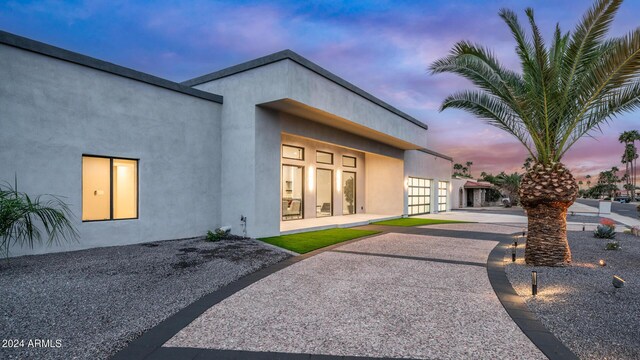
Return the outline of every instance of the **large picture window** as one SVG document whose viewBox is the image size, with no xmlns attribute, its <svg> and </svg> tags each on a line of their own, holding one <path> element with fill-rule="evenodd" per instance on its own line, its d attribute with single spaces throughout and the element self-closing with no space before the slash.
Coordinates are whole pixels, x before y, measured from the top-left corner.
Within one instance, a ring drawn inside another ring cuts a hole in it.
<svg viewBox="0 0 640 360">
<path fill-rule="evenodd" d="M 447 210 L 447 202 L 448 186 L 448 182 L 443 181 L 439 181 L 441 182 L 438 182 L 438 211 L 441 212 L 446 212 Z"/>
<path fill-rule="evenodd" d="M 138 218 L 138 160 L 83 155 L 82 160 L 82 221 L 133 219 Z"/>
<path fill-rule="evenodd" d="M 432 180 L 414 177 L 409 177 L 408 182 L 408 214 L 411 215 L 425 214 L 430 212 L 431 181 Z"/>
</svg>

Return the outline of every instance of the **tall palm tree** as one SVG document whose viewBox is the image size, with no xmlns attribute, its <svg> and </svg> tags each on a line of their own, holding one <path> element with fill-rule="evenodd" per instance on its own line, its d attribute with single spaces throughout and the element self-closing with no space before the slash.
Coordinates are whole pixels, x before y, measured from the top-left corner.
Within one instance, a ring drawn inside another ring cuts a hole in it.
<svg viewBox="0 0 640 360">
<path fill-rule="evenodd" d="M 640 27 L 623 37 L 606 39 L 606 34 L 623 0 L 598 0 L 584 15 L 572 33 L 563 33 L 558 24 L 548 47 L 535 21 L 533 8 L 525 11 L 532 33 L 526 32 L 514 12 L 506 9 L 500 10 L 500 17 L 506 22 L 516 43 L 516 50 L 521 66 L 521 72 L 511 71 L 500 64 L 492 52 L 481 46 L 464 41 L 455 44 L 449 55 L 433 63 L 430 68 L 433 74 L 447 72 L 457 74 L 471 81 L 478 89 L 453 93 L 444 100 L 440 110 L 455 108 L 465 110 L 514 136 L 526 149 L 535 163 L 523 177 L 519 192 L 522 206 L 527 210 L 529 229 L 524 260 L 529 264 L 554 266 L 571 262 L 571 255 L 566 236 L 566 210 L 576 199 L 578 187 L 573 175 L 561 162 L 564 155 L 579 139 L 595 130 L 618 114 L 640 108 Z"/>
<path fill-rule="evenodd" d="M 590 187 L 591 183 L 591 175 L 587 175 L 585 176 L 586 180 L 587 187 Z"/>
<path fill-rule="evenodd" d="M 468 172 L 468 176 L 471 177 L 472 177 L 471 172 L 471 167 L 473 164 L 473 162 L 471 161 L 467 161 L 466 163 L 466 167 Z"/>
<path fill-rule="evenodd" d="M 638 156 L 637 149 L 634 142 L 640 140 L 640 134 L 636 129 L 631 131 L 625 131 L 621 133 L 618 140 L 620 142 L 625 144 L 625 149 L 621 161 L 626 167 L 625 174 L 628 174 L 625 187 L 630 197 L 631 201 L 635 200 L 636 172 L 636 163 Z"/>
</svg>

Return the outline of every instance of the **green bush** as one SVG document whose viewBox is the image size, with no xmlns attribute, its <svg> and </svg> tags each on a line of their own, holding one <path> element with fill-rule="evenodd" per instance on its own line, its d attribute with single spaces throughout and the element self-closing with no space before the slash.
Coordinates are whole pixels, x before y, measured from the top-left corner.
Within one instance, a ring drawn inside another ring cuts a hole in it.
<svg viewBox="0 0 640 360">
<path fill-rule="evenodd" d="M 620 248 L 620 246 L 618 242 L 608 242 L 605 248 L 607 250 L 619 250 Z"/>
<path fill-rule="evenodd" d="M 213 233 L 210 229 L 207 233 L 206 238 L 207 241 L 214 242 L 225 239 L 229 234 L 230 230 L 224 230 L 220 228 L 217 228 Z"/>
<path fill-rule="evenodd" d="M 8 259 L 10 248 L 15 245 L 22 247 L 26 246 L 33 248 L 34 244 L 43 242 L 41 230 L 46 232 L 48 245 L 59 244 L 63 241 L 77 241 L 78 234 L 71 220 L 73 215 L 68 206 L 61 198 L 53 195 L 40 195 L 32 197 L 27 194 L 17 190 L 17 178 L 12 186 L 7 183 L 0 183 L 0 252 Z"/>
<path fill-rule="evenodd" d="M 614 239 L 616 235 L 615 231 L 615 227 L 611 226 L 603 225 L 598 225 L 597 229 L 594 231 L 594 235 L 596 238 L 607 239 Z"/>
</svg>

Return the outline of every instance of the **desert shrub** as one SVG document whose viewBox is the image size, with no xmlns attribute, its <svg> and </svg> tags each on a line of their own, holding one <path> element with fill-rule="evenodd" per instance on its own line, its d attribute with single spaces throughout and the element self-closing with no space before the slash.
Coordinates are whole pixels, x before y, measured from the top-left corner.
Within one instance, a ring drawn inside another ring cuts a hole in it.
<svg viewBox="0 0 640 360">
<path fill-rule="evenodd" d="M 608 242 L 605 248 L 607 250 L 619 250 L 620 248 L 620 247 L 619 243 L 614 241 L 615 242 Z"/>
<path fill-rule="evenodd" d="M 595 238 L 610 239 L 614 239 L 616 235 L 615 232 L 615 223 L 613 220 L 606 218 L 602 218 L 594 233 Z"/>
<path fill-rule="evenodd" d="M 213 232 L 210 230 L 208 231 L 206 236 L 206 240 L 212 242 L 218 241 L 224 239 L 229 235 L 230 231 L 229 229 L 224 230 L 226 229 L 217 228 Z"/>
</svg>

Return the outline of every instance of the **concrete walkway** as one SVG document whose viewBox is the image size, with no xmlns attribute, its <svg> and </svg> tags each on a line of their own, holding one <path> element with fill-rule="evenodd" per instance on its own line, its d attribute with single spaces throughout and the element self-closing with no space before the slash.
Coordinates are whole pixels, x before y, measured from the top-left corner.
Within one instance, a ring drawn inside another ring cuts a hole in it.
<svg viewBox="0 0 640 360">
<path fill-rule="evenodd" d="M 520 225 L 470 224 L 429 226 L 432 235 L 426 234 L 426 230 L 417 228 L 397 229 L 406 233 L 389 233 L 346 244 L 300 261 L 248 286 L 210 308 L 165 343 L 163 348 L 198 348 L 277 353 L 428 359 L 495 358 L 541 359 L 545 356 L 535 347 L 510 318 L 496 296 L 489 281 L 486 267 L 487 257 L 498 241 L 491 240 L 498 234 L 508 234 L 518 231 Z"/>
</svg>

